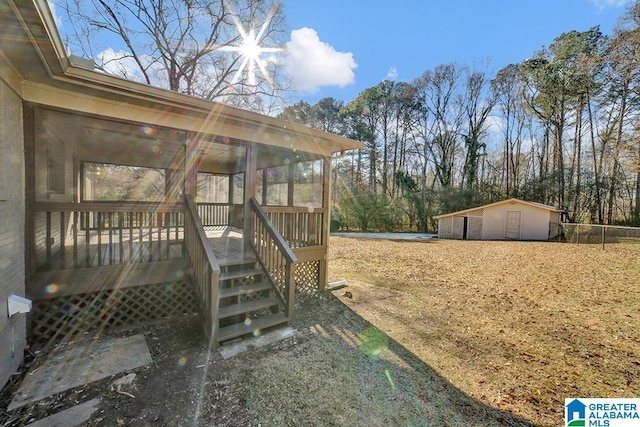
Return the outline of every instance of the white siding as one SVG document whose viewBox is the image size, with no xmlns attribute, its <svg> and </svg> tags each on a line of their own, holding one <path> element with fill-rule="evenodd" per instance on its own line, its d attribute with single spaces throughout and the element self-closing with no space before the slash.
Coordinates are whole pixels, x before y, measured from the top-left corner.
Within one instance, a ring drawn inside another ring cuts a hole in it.
<svg viewBox="0 0 640 427">
<path fill-rule="evenodd" d="M 539 208 L 526 204 L 514 202 L 499 205 L 491 207 L 485 207 L 483 221 L 483 226 L 482 239 L 489 240 L 500 240 L 505 239 L 507 211 L 517 211 L 521 213 L 520 219 L 521 223 L 520 240 L 547 240 L 549 236 L 550 211 L 543 208 Z"/>
</svg>

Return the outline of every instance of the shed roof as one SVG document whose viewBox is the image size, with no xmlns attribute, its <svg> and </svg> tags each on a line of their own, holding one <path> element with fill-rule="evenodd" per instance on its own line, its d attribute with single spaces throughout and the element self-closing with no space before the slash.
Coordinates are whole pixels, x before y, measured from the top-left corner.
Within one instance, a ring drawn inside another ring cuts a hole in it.
<svg viewBox="0 0 640 427">
<path fill-rule="evenodd" d="M 146 123 L 237 140 L 300 150 L 324 155 L 362 147 L 360 142 L 261 114 L 120 78 L 84 68 L 82 62 L 68 56 L 46 0 L 19 1 L 15 0 L 0 0 L 0 64 L 8 61 L 9 67 L 0 67 L 0 74 L 25 101 L 60 109 L 80 112 L 85 114 Z"/>
<path fill-rule="evenodd" d="M 442 218 L 450 216 L 457 216 L 474 211 L 480 209 L 497 206 L 510 203 L 514 204 L 518 203 L 523 204 L 537 208 L 555 212 L 563 212 L 563 210 L 552 206 L 540 203 L 527 201 L 515 198 L 511 198 L 506 200 L 484 205 L 450 213 L 439 215 L 434 217 L 434 219 Z"/>
</svg>

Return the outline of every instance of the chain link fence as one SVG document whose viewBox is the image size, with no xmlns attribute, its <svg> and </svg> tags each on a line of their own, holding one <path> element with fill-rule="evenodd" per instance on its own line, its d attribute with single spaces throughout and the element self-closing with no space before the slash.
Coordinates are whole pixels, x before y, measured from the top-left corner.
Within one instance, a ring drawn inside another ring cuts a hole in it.
<svg viewBox="0 0 640 427">
<path fill-rule="evenodd" d="M 626 243 L 635 243 L 640 244 L 640 227 L 632 227 L 605 225 L 584 224 L 564 223 L 560 225 L 560 235 L 562 240 L 567 242 L 579 244 L 597 244 L 602 245 L 604 250 L 605 244 Z"/>
</svg>

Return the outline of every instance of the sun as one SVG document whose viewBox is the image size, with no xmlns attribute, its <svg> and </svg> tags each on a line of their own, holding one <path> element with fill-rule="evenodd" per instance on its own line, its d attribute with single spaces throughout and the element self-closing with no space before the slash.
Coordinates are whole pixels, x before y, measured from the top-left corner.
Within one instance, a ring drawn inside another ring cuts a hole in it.
<svg viewBox="0 0 640 427">
<path fill-rule="evenodd" d="M 258 40 L 256 39 L 255 30 L 251 29 L 248 34 L 246 38 L 243 39 L 243 43 L 239 47 L 239 52 L 242 56 L 250 58 L 255 61 L 259 61 L 262 50 Z"/>
<path fill-rule="evenodd" d="M 277 48 L 264 47 L 260 45 L 260 41 L 264 34 L 273 16 L 273 10 L 260 28 L 257 35 L 254 28 L 250 28 L 247 32 L 237 17 L 233 16 L 235 26 L 242 40 L 240 46 L 222 46 L 221 50 L 233 52 L 237 52 L 243 59 L 232 80 L 231 85 L 235 85 L 246 71 L 247 78 L 247 84 L 253 86 L 257 86 L 256 72 L 259 71 L 264 78 L 270 84 L 272 84 L 272 80 L 266 68 L 267 62 L 262 57 L 263 54 L 268 53 L 278 52 L 283 49 Z"/>
</svg>

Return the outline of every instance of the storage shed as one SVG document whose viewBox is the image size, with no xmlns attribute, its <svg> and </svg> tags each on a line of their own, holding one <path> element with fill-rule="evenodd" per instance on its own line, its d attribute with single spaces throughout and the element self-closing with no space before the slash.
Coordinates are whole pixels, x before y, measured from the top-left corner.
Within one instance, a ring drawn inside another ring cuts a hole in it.
<svg viewBox="0 0 640 427">
<path fill-rule="evenodd" d="M 438 221 L 438 237 L 446 239 L 494 240 L 546 240 L 558 237 L 560 229 L 561 214 L 563 210 L 548 205 L 511 198 L 507 200 L 456 212 L 440 215 L 435 217 Z"/>
</svg>

